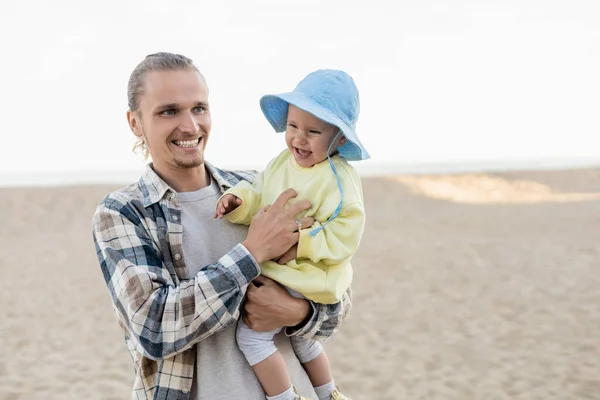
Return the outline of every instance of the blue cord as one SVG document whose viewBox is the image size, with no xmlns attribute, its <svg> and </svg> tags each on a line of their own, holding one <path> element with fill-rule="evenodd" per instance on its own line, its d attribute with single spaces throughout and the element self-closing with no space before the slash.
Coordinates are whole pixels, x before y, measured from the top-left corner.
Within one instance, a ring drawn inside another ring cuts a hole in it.
<svg viewBox="0 0 600 400">
<path fill-rule="evenodd" d="M 313 237 L 327 225 L 330 221 L 337 217 L 341 209 L 343 204 L 344 194 L 338 174 L 336 169 L 330 157 L 331 149 L 333 145 L 336 141 L 339 135 L 343 133 L 340 130 L 334 138 L 329 147 L 327 157 L 330 165 L 336 178 L 337 184 L 339 190 L 341 195 L 341 199 L 336 209 L 332 215 L 324 224 L 319 227 L 314 229 L 310 232 L 310 236 Z"/>
</svg>

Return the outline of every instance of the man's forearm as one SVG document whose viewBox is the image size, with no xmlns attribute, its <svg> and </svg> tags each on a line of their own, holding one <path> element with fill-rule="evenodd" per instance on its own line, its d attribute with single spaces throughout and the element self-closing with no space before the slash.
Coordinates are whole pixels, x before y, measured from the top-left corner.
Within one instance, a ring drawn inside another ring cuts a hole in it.
<svg viewBox="0 0 600 400">
<path fill-rule="evenodd" d="M 249 282 L 260 274 L 259 266 L 247 250 L 241 245 L 236 246 L 216 263 L 207 268 L 203 268 L 194 279 L 180 282 L 178 286 L 174 284 L 161 261 L 161 257 L 154 248 L 150 238 L 139 237 L 142 245 L 133 247 L 129 245 L 130 241 L 112 237 L 115 230 L 100 230 L 94 230 L 94 238 L 101 267 L 119 318 L 136 345 L 138 351 L 149 358 L 158 360 L 170 357 L 188 348 L 195 343 L 213 334 L 231 323 L 237 316 Z M 157 262 L 157 265 L 138 264 L 142 259 L 147 263 Z M 122 227 L 124 231 L 133 229 L 127 227 Z"/>
<path fill-rule="evenodd" d="M 320 304 L 310 301 L 306 301 L 311 308 L 306 319 L 304 324 L 300 324 L 296 326 L 290 326 L 285 329 L 288 336 L 299 336 L 312 339 L 325 341 L 335 333 L 336 333 L 352 308 L 352 291 L 350 287 L 339 302 L 334 304 Z"/>
<path fill-rule="evenodd" d="M 294 303 L 293 311 L 290 315 L 289 321 L 283 326 L 295 328 L 298 329 L 303 326 L 308 322 L 312 315 L 313 309 L 309 301 L 305 299 L 294 298 Z"/>
</svg>

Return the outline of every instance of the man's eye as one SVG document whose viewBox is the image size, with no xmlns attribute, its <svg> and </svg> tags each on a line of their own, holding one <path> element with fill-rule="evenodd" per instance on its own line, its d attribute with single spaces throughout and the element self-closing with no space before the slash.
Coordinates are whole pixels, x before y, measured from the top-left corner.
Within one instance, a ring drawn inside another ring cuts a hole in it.
<svg viewBox="0 0 600 400">
<path fill-rule="evenodd" d="M 164 115 L 169 116 L 175 115 L 176 111 L 172 109 L 167 109 L 169 110 L 165 110 L 160 114 Z"/>
<path fill-rule="evenodd" d="M 203 113 L 205 110 L 205 108 L 200 106 L 197 107 L 195 107 L 194 110 L 196 113 Z"/>
</svg>

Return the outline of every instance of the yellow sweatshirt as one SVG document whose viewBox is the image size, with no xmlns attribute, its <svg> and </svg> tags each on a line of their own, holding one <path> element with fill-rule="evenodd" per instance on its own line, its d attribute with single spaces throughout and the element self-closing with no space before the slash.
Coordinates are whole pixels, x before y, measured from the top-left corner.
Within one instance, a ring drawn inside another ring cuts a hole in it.
<svg viewBox="0 0 600 400">
<path fill-rule="evenodd" d="M 316 222 L 311 228 L 301 230 L 296 259 L 284 265 L 271 261 L 266 262 L 261 265 L 262 274 L 284 285 L 301 293 L 307 298 L 321 304 L 330 304 L 338 302 L 351 283 L 353 274 L 350 262 L 352 256 L 357 250 L 364 230 L 365 216 L 361 183 L 358 173 L 346 160 L 339 156 L 331 157 L 337 171 L 344 193 L 344 202 L 338 215 L 313 237 L 309 236 L 311 231 L 325 223 L 334 212 L 340 201 L 341 197 L 335 176 L 327 160 L 308 168 L 304 168 L 298 165 L 290 151 L 286 149 L 268 164 L 266 169 L 257 176 L 253 184 L 243 181 L 226 192 L 238 197 L 244 202 L 239 207 L 225 216 L 230 222 L 249 225 L 253 216 L 264 206 L 272 204 L 283 191 L 292 187 L 299 195 L 289 202 L 307 199 L 313 204 L 310 209 L 298 215 L 299 218 L 307 216 L 313 217 Z"/>
</svg>

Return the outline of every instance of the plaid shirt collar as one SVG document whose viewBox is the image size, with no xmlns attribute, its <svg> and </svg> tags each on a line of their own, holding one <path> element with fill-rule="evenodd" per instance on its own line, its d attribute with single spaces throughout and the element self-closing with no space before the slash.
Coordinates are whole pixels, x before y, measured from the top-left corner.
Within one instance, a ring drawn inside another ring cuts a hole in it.
<svg viewBox="0 0 600 400">
<path fill-rule="evenodd" d="M 143 198 L 143 203 L 146 208 L 153 204 L 157 203 L 163 199 L 167 193 L 175 193 L 175 190 L 168 185 L 153 169 L 153 163 L 148 163 L 144 173 L 140 178 L 138 182 Z M 231 173 L 222 170 L 205 161 L 205 166 L 211 175 L 216 181 L 221 189 L 222 192 L 232 187 L 237 181 Z"/>
</svg>

